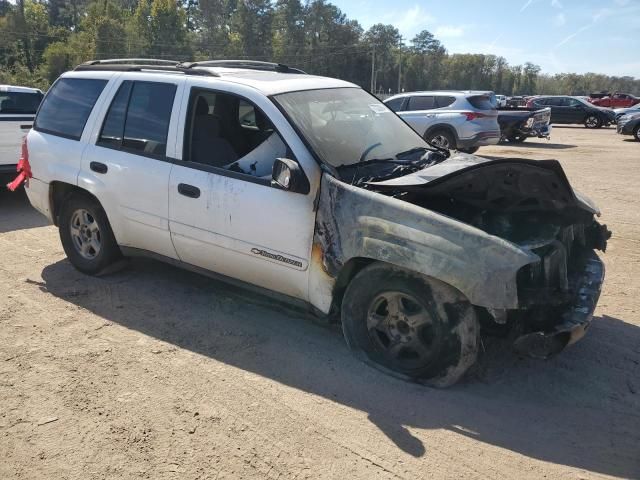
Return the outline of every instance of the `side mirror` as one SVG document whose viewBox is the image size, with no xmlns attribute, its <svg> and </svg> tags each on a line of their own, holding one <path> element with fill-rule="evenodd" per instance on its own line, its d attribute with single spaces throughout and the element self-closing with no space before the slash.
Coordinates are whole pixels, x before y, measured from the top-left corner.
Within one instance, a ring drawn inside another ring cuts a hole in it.
<svg viewBox="0 0 640 480">
<path fill-rule="evenodd" d="M 299 193 L 309 193 L 309 185 L 306 177 L 297 162 L 287 158 L 279 158 L 273 163 L 272 172 L 271 186 L 283 190 Z"/>
</svg>

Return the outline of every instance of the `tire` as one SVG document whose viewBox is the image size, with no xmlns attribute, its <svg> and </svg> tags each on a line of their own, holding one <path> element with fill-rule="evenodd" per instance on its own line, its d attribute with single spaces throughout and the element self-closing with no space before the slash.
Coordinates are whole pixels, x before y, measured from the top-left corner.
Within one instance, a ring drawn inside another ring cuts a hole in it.
<svg viewBox="0 0 640 480">
<path fill-rule="evenodd" d="M 596 115 L 588 115 L 584 120 L 584 127 L 592 129 L 597 128 L 601 128 L 602 126 L 602 119 Z"/>
<path fill-rule="evenodd" d="M 438 147 L 447 149 L 452 150 L 456 148 L 456 144 L 454 136 L 446 130 L 440 129 L 429 133 L 425 135 L 425 139 L 429 144 L 433 144 Z"/>
<path fill-rule="evenodd" d="M 341 312 L 343 333 L 347 343 L 354 353 L 368 363 L 393 375 L 437 387 L 447 387 L 457 382 L 477 359 L 479 338 L 479 325 L 474 309 L 461 293 L 452 287 L 437 280 L 384 263 L 376 262 L 363 269 L 353 278 L 344 295 Z"/>
<path fill-rule="evenodd" d="M 99 203 L 90 196 L 78 193 L 73 193 L 66 199 L 61 208 L 59 220 L 59 232 L 64 251 L 73 266 L 81 272 L 90 275 L 96 275 L 115 263 L 122 255 L 117 244 L 106 215 Z"/>
<path fill-rule="evenodd" d="M 633 137 L 634 135 L 635 140 L 640 142 L 640 125 L 636 126 L 633 132 Z"/>
<path fill-rule="evenodd" d="M 461 152 L 469 154 L 473 154 L 477 152 L 479 149 L 479 147 L 470 147 L 468 148 L 459 148 L 458 150 Z"/>
</svg>

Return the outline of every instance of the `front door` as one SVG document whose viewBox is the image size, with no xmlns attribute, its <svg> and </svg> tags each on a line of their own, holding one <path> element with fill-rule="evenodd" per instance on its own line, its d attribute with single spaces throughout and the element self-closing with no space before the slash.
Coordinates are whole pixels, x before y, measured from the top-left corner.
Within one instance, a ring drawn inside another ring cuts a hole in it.
<svg viewBox="0 0 640 480">
<path fill-rule="evenodd" d="M 185 118 L 183 158 L 174 164 L 169 184 L 169 226 L 176 251 L 182 261 L 234 278 L 304 300 L 308 299 L 308 271 L 315 217 L 312 192 L 296 193 L 271 187 L 271 170 L 275 159 L 285 157 L 295 160 L 294 154 L 274 125 L 285 120 L 274 106 L 267 103 L 261 109 L 247 99 L 235 94 L 194 87 L 190 93 Z M 272 115 L 279 116 L 276 123 L 264 113 L 270 106 Z"/>
<path fill-rule="evenodd" d="M 168 155 L 168 142 L 172 148 L 178 114 L 172 117 L 173 105 L 179 102 L 179 93 L 184 80 L 178 77 L 173 82 L 163 82 L 123 80 L 117 87 L 117 91 L 101 124 L 95 134 L 96 140 L 84 153 L 79 184 L 95 194 L 105 209 L 118 244 L 154 252 L 167 257 L 176 258 L 168 227 L 168 184 L 173 160 Z"/>
</svg>

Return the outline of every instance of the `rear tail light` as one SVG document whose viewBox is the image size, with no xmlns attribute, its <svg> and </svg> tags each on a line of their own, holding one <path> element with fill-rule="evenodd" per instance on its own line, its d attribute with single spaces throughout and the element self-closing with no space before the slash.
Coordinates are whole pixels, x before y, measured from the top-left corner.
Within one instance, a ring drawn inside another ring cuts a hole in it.
<svg viewBox="0 0 640 480">
<path fill-rule="evenodd" d="M 488 117 L 489 115 L 484 114 L 479 112 L 461 112 L 461 114 L 466 116 L 466 120 L 469 121 L 475 120 L 475 119 Z"/>
</svg>

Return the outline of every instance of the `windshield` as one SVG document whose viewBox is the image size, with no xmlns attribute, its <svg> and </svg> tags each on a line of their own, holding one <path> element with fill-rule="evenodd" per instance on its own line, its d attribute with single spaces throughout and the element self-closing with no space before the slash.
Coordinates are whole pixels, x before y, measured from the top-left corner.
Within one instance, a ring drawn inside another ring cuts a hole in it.
<svg viewBox="0 0 640 480">
<path fill-rule="evenodd" d="M 386 106 L 366 92 L 358 88 L 338 88 L 295 92 L 277 95 L 275 98 L 314 150 L 323 161 L 335 167 L 351 165 L 365 160 L 394 158 L 400 153 L 421 147 L 423 149 L 429 148 L 426 142 Z"/>
</svg>

